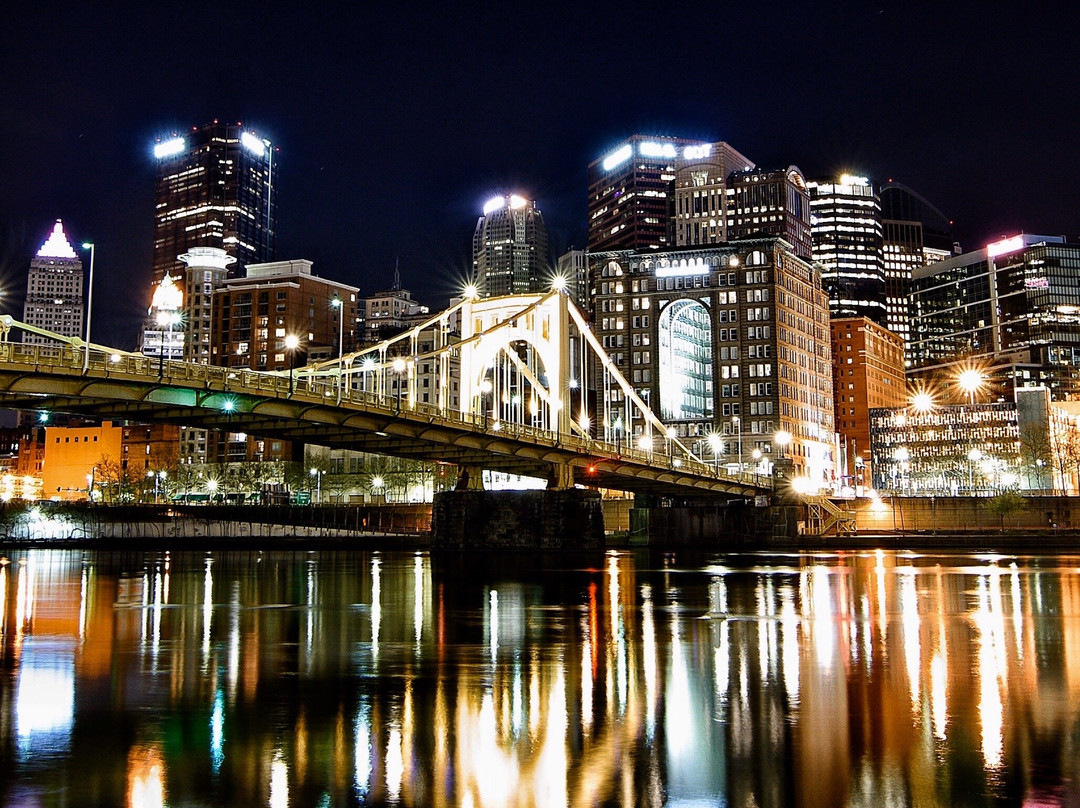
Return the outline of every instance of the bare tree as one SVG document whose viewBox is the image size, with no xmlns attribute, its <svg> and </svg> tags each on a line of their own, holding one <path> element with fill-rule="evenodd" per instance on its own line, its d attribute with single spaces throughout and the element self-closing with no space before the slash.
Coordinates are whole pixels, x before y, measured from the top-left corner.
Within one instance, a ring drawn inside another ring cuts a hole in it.
<svg viewBox="0 0 1080 808">
<path fill-rule="evenodd" d="M 1047 426 L 1040 424 L 1029 424 L 1020 431 L 1020 457 L 1028 482 L 1028 487 L 1044 491 L 1047 487 L 1045 483 L 1048 475 L 1052 476 L 1052 468 L 1053 456 L 1051 452 L 1050 430 Z M 1031 486 L 1032 474 L 1037 485 Z"/>
</svg>

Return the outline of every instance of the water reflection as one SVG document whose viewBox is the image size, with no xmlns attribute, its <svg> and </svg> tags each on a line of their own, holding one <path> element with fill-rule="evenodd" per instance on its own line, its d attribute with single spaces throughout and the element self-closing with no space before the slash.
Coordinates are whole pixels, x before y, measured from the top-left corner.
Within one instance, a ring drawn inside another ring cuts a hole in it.
<svg viewBox="0 0 1080 808">
<path fill-rule="evenodd" d="M 104 554 L 36 551 L 11 554 L 0 568 L 0 804 L 53 804 L 170 805 L 643 806 L 1067 803 L 1080 801 L 1080 576 L 1076 557 L 925 556 L 894 553 L 718 556 L 701 563 L 616 552 L 584 559 L 347 553 Z"/>
</svg>

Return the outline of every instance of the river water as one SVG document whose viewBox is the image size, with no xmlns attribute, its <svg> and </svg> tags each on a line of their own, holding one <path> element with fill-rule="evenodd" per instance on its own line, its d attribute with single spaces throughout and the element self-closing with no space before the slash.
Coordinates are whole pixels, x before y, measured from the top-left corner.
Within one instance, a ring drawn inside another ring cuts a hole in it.
<svg viewBox="0 0 1080 808">
<path fill-rule="evenodd" d="M 889 552 L 705 555 L 614 552 L 587 556 L 439 555 L 406 552 L 120 553 L 33 550 L 0 552 L 0 804 L 7 806 L 535 806 L 951 806 L 1080 804 L 1080 557 L 927 555 Z"/>
</svg>

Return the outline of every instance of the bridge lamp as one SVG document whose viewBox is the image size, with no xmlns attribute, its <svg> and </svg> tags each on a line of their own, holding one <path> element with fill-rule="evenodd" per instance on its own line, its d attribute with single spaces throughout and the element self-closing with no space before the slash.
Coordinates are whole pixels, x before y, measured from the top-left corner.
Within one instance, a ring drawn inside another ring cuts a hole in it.
<svg viewBox="0 0 1080 808">
<path fill-rule="evenodd" d="M 752 452 L 752 457 L 754 464 L 755 485 L 758 485 L 758 478 L 760 471 L 760 466 L 762 458 L 762 453 L 760 449 L 756 448 Z"/>
<path fill-rule="evenodd" d="M 560 292 L 564 291 L 568 286 L 567 280 L 564 276 L 556 274 L 552 277 L 551 284 L 552 290 Z"/>
<path fill-rule="evenodd" d="M 714 464 L 718 474 L 719 469 L 719 455 L 722 444 L 722 439 L 718 433 L 712 432 L 707 437 L 707 442 L 714 455 Z"/>
<path fill-rule="evenodd" d="M 342 298 L 336 294 L 330 303 L 331 307 L 338 310 L 339 318 L 338 360 L 337 401 L 340 404 L 342 392 L 343 372 L 343 330 L 344 302 Z"/>
<path fill-rule="evenodd" d="M 638 441 L 638 445 L 641 450 L 647 452 L 651 452 L 653 449 L 653 441 L 650 435 L 641 435 Z"/>
<path fill-rule="evenodd" d="M 581 411 L 579 418 L 579 426 L 581 427 L 582 431 L 588 434 L 591 426 L 591 420 L 588 414 L 584 411 Z"/>
<path fill-rule="evenodd" d="M 232 399 L 226 399 L 222 404 L 222 410 L 228 413 L 232 413 L 235 409 L 235 401 Z"/>
<path fill-rule="evenodd" d="M 88 371 L 89 361 L 91 320 L 94 270 L 95 246 L 94 242 L 82 242 L 82 248 L 90 250 L 90 258 L 88 278 L 88 287 L 86 311 L 85 341 L 83 370 L 84 374 Z"/>
<path fill-rule="evenodd" d="M 289 395 L 292 396 L 294 389 L 294 371 L 293 367 L 295 358 L 295 353 L 299 345 L 299 337 L 293 334 L 285 335 L 284 346 L 289 353 Z"/>
<path fill-rule="evenodd" d="M 472 300 L 479 298 L 479 289 L 475 284 L 469 283 L 464 286 L 463 291 L 463 296 L 465 299 Z"/>
</svg>

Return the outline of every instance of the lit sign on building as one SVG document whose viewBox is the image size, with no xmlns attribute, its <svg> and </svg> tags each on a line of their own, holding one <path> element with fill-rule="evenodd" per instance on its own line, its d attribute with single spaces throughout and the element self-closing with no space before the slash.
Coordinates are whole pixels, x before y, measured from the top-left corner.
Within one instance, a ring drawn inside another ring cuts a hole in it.
<svg viewBox="0 0 1080 808">
<path fill-rule="evenodd" d="M 669 143 L 660 143 L 647 141 L 639 144 L 639 153 L 644 156 L 672 158 L 676 157 L 676 149 L 674 145 Z"/>
<path fill-rule="evenodd" d="M 528 202 L 524 197 L 515 194 L 508 197 L 498 196 L 491 198 L 483 207 L 483 212 L 485 216 L 496 210 L 506 207 L 516 210 L 520 209 L 526 206 Z"/>
<path fill-rule="evenodd" d="M 864 186 L 868 185 L 868 178 L 866 177 L 847 174 L 842 174 L 840 178 L 840 184 L 845 185 Z"/>
<path fill-rule="evenodd" d="M 1022 235 L 1018 235 L 1010 238 L 1005 238 L 993 243 L 987 245 L 987 258 L 992 259 L 998 256 L 1018 251 L 1024 248 L 1024 240 Z"/>
<path fill-rule="evenodd" d="M 603 160 L 602 166 L 604 170 L 611 170 L 631 158 L 632 154 L 632 148 L 630 144 L 626 144 Z"/>
<path fill-rule="evenodd" d="M 701 159 L 710 156 L 711 152 L 711 143 L 698 146 L 688 146 L 684 148 L 684 159 Z"/>
<path fill-rule="evenodd" d="M 265 152 L 266 147 L 268 144 L 253 134 L 248 132 L 243 132 L 240 138 L 241 144 L 251 152 L 257 156 L 262 156 Z"/>
<path fill-rule="evenodd" d="M 159 159 L 182 153 L 186 150 L 186 141 L 181 136 L 155 144 L 153 151 L 154 157 Z"/>
<path fill-rule="evenodd" d="M 1049 280 L 1045 277 L 1025 278 L 1024 283 L 1025 289 L 1049 289 Z"/>
<path fill-rule="evenodd" d="M 709 273 L 711 268 L 702 258 L 688 260 L 683 259 L 671 264 L 663 264 L 657 267 L 654 272 L 654 276 L 658 278 L 704 275 Z"/>
</svg>

